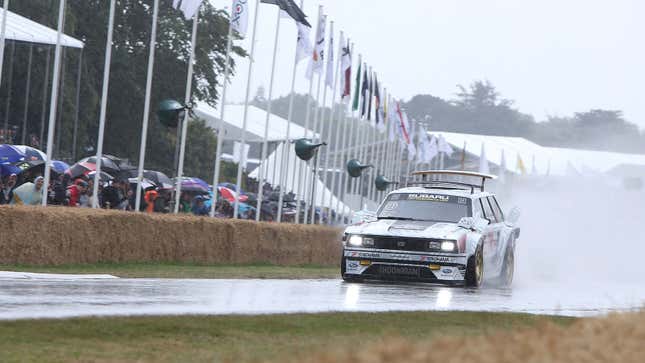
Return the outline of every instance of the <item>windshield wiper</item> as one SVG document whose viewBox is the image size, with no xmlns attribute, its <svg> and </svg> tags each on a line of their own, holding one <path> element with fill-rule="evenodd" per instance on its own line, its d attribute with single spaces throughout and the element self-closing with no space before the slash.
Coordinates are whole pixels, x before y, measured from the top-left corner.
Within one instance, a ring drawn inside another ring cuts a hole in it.
<svg viewBox="0 0 645 363">
<path fill-rule="evenodd" d="M 377 217 L 378 220 L 385 219 L 397 220 L 410 221 L 416 221 L 417 219 L 406 217 Z"/>
</svg>

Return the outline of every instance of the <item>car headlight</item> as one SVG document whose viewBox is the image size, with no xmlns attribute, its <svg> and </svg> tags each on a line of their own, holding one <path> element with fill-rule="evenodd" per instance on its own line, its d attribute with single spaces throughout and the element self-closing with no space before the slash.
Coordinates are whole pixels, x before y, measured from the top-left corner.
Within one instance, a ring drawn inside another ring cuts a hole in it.
<svg viewBox="0 0 645 363">
<path fill-rule="evenodd" d="M 373 247 L 374 245 L 374 239 L 372 238 L 363 238 L 363 240 L 362 242 L 364 246 L 369 247 Z"/>
<path fill-rule="evenodd" d="M 441 250 L 444 251 L 450 252 L 455 250 L 455 243 L 450 241 L 445 241 L 441 243 Z"/>
<path fill-rule="evenodd" d="M 355 246 L 361 246 L 363 242 L 363 238 L 360 236 L 356 235 L 352 235 L 349 239 L 348 242 L 350 245 Z"/>
</svg>

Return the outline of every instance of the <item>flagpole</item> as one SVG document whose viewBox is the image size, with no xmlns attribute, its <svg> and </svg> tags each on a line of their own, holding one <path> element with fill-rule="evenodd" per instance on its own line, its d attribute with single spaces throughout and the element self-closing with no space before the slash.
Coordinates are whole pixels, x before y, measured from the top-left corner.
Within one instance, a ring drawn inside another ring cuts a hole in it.
<svg viewBox="0 0 645 363">
<path fill-rule="evenodd" d="M 305 180 L 304 186 L 305 194 L 304 196 L 305 200 L 304 224 L 309 224 L 308 216 L 309 214 L 309 207 L 312 203 L 306 204 L 310 194 L 309 193 L 311 173 L 305 172 L 304 178 Z M 313 111 L 315 120 L 317 116 L 318 112 L 318 103 L 320 99 L 321 83 L 322 75 L 319 74 L 318 76 L 316 98 L 316 104 Z M 307 110 L 306 121 L 307 126 L 311 116 L 310 113 L 310 106 Z M 317 133 L 315 126 L 312 130 L 312 135 L 311 139 L 315 140 Z M 315 170 L 316 165 L 314 160 L 312 170 Z M 316 124 L 314 119 L 314 125 Z M 304 168 L 306 172 L 306 168 Z"/>
<path fill-rule="evenodd" d="M 106 53 L 104 63 L 104 69 L 102 90 L 99 121 L 99 131 L 97 144 L 96 163 L 96 170 L 93 187 L 92 208 L 99 208 L 99 201 L 98 194 L 100 177 L 102 165 L 104 134 L 109 86 L 110 69 L 111 65 L 112 46 L 115 10 L 115 6 L 116 0 L 111 0 L 110 5 L 108 25 L 108 30 L 106 44 Z"/>
<path fill-rule="evenodd" d="M 281 224 L 284 196 L 286 189 L 287 182 L 286 178 L 289 171 L 291 148 L 289 147 L 290 131 L 293 115 L 295 95 L 295 87 L 297 71 L 297 67 L 299 62 L 297 49 L 294 56 L 294 64 L 291 83 L 291 90 L 289 100 L 289 106 L 287 119 L 286 142 L 285 147 L 283 147 L 281 167 L 280 168 L 280 180 L 279 184 L 281 187 L 281 193 L 279 194 L 277 222 Z M 301 10 L 304 6 L 304 0 L 300 0 L 300 6 Z M 298 223 L 299 211 L 298 211 L 295 218 L 295 223 Z M 295 187 L 295 183 L 291 183 L 293 189 Z M 293 177 L 295 178 L 296 173 L 294 169 Z M 298 164 L 294 163 L 294 167 Z"/>
<path fill-rule="evenodd" d="M 220 101 L 220 116 L 217 128 L 217 142 L 215 160 L 215 165 L 213 179 L 213 197 L 210 210 L 210 216 L 213 217 L 215 216 L 216 205 L 218 200 L 218 191 L 217 186 L 219 183 L 221 163 L 221 157 L 225 130 L 224 129 L 225 106 L 228 84 L 228 80 L 230 73 L 230 55 L 232 47 L 233 33 L 233 13 L 236 9 L 231 9 L 231 13 L 229 21 L 228 36 L 227 41 L 226 58 L 224 76 L 222 88 L 222 95 Z"/>
<path fill-rule="evenodd" d="M 58 85 L 60 81 L 60 73 L 61 53 L 62 49 L 61 44 L 63 29 L 64 16 L 66 4 L 66 0 L 60 0 L 59 7 L 56 45 L 55 49 L 54 70 L 50 103 L 49 127 L 48 132 L 48 140 L 46 153 L 47 157 L 44 174 L 44 181 L 42 189 L 42 206 L 46 206 L 47 204 L 49 184 L 53 150 L 53 143 L 56 119 L 56 113 L 58 101 Z M 8 4 L 5 0 L 5 6 L 4 17 L 6 15 Z M 6 16 L 4 19 L 3 26 L 6 24 Z"/>
<path fill-rule="evenodd" d="M 344 32 L 340 31 L 338 52 L 338 56 L 336 62 L 336 69 L 334 77 L 330 113 L 328 123 L 327 143 L 331 144 L 332 125 L 335 114 L 335 104 L 338 85 L 338 80 L 340 77 L 340 72 L 344 39 Z M 324 165 L 323 183 L 325 187 L 323 191 L 321 202 L 325 205 L 325 199 L 329 161 L 331 154 L 327 149 Z M 332 177 L 328 208 L 328 222 L 331 221 L 332 202 L 335 177 L 335 172 L 333 172 Z M 334 153 L 338 151 L 338 131 L 341 125 L 336 125 L 336 138 L 334 144 Z M 330 40 L 333 39 L 333 22 L 332 23 Z M 323 224 L 323 221 L 321 217 L 318 224 Z M 334 155 L 334 160 L 336 160 L 335 153 Z M 341 104 L 342 102 L 342 95 L 341 97 Z"/>
<path fill-rule="evenodd" d="M 136 195 L 135 204 L 135 211 L 139 213 L 141 202 L 143 172 L 144 168 L 148 126 L 149 122 L 150 104 L 152 82 L 153 76 L 155 51 L 156 45 L 157 23 L 158 16 L 159 0 L 154 0 L 153 11 L 152 25 L 148 63 L 146 85 L 146 90 L 144 104 L 144 108 L 142 130 L 139 157 Z"/>
<path fill-rule="evenodd" d="M 9 5 L 9 0 L 4 0 L 3 14 L 2 19 L 2 27 L 0 30 L 0 85 L 2 85 L 2 76 L 3 72 L 4 54 L 5 47 L 6 33 L 7 16 Z"/>
<path fill-rule="evenodd" d="M 353 140 L 354 126 L 352 115 L 353 115 L 351 87 L 351 71 L 350 74 L 350 93 L 348 96 L 349 100 L 348 105 L 350 110 L 348 111 L 345 105 L 343 108 L 343 123 L 345 126 L 343 134 L 341 159 L 339 167 L 339 179 L 340 177 L 339 186 L 340 190 L 337 205 L 337 211 L 340 207 L 341 200 L 344 206 L 343 209 L 343 217 L 342 222 L 344 219 L 345 207 L 349 206 L 346 204 L 347 188 L 347 182 L 345 179 L 345 167 L 346 163 L 349 159 L 350 153 L 350 146 L 347 144 Z M 351 43 L 350 56 L 354 53 L 354 43 Z M 349 120 L 347 119 L 349 114 Z"/>
<path fill-rule="evenodd" d="M 243 120 L 240 151 L 241 150 L 240 160 L 238 166 L 236 181 L 236 192 L 239 196 L 241 192 L 241 182 L 244 165 L 246 162 L 245 158 L 246 138 L 248 119 L 248 111 L 249 107 L 250 91 L 252 80 L 253 65 L 255 61 L 254 57 L 256 45 L 257 23 L 260 6 L 259 7 L 260 0 L 256 0 L 253 29 L 251 43 L 251 51 L 249 57 L 249 62 L 247 84 L 246 94 L 245 98 Z M 233 218 L 237 220 L 239 213 L 239 197 L 236 197 L 234 205 L 234 214 Z"/>
<path fill-rule="evenodd" d="M 268 95 L 265 124 L 264 137 L 261 154 L 261 163 L 259 169 L 258 180 L 260 187 L 268 171 L 267 154 L 268 142 L 268 135 L 270 124 L 270 119 L 272 107 L 272 98 L 278 48 L 281 18 L 281 10 L 278 6 L 277 11 L 277 20 L 275 33 L 274 48 Z M 263 187 L 258 188 L 257 208 L 255 221 L 260 221 L 261 213 L 257 212 L 261 210 L 263 199 Z M 278 160 L 277 151 L 274 158 L 274 167 Z M 276 184 L 275 182 L 276 176 L 274 171 L 273 175 L 274 185 Z M 280 195 L 284 192 L 281 188 Z"/>
<path fill-rule="evenodd" d="M 179 207 L 181 198 L 181 182 L 183 175 L 184 162 L 189 118 L 189 112 L 186 110 L 183 117 L 179 156 L 179 162 L 177 176 L 175 198 L 174 212 L 176 215 L 179 211 Z M 193 19 L 193 22 L 191 38 L 191 50 L 188 67 L 184 106 L 189 107 L 192 97 L 192 83 L 194 70 L 195 56 L 197 41 L 197 34 L 199 19 L 199 7 L 195 12 Z"/>
<path fill-rule="evenodd" d="M 298 177 L 298 184 L 297 198 L 301 198 L 301 199 L 305 206 L 303 222 L 307 225 L 307 217 L 308 211 L 307 204 L 307 185 L 308 173 L 305 173 L 307 164 L 303 161 L 298 161 L 299 168 Z M 312 72 L 309 85 L 309 89 L 306 107 L 305 122 L 305 138 L 307 138 L 309 130 L 311 113 L 311 103 L 313 99 L 313 95 L 314 77 Z M 322 18 L 323 5 L 319 5 L 318 13 L 317 26 L 314 42 L 317 42 L 319 35 L 321 18 Z M 298 199 L 296 210 L 296 223 L 300 222 L 301 203 Z M 313 57 L 313 53 L 315 50 L 315 43 L 310 56 Z M 311 132 L 315 135 L 315 130 Z M 302 183 L 304 179 L 305 183 Z"/>
<path fill-rule="evenodd" d="M 336 219 L 344 220 L 345 209 L 341 207 L 341 201 L 345 206 L 344 200 L 346 189 L 344 184 L 344 168 L 346 157 L 346 144 L 348 131 L 351 132 L 351 125 L 348 125 L 347 118 L 347 111 L 345 103 L 342 102 L 341 116 L 340 114 L 342 129 L 342 139 L 340 142 L 341 148 L 339 160 L 335 160 L 335 168 L 338 168 L 338 191 L 336 195 L 337 199 L 335 208 L 336 212 Z"/>
</svg>

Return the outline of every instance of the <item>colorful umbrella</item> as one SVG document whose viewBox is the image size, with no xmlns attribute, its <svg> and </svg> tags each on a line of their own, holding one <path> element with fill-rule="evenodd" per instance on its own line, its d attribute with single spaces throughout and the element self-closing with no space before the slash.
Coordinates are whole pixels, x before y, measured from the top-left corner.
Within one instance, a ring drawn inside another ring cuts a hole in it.
<svg viewBox="0 0 645 363">
<path fill-rule="evenodd" d="M 23 161 L 27 161 L 46 160 L 46 154 L 39 150 L 29 146 L 21 145 L 14 145 L 2 144 L 0 147 L 0 163 L 17 163 Z"/>
<path fill-rule="evenodd" d="M 237 197 L 238 197 L 236 192 L 229 188 L 224 187 L 220 186 L 219 188 L 218 186 L 218 191 L 221 197 L 226 200 L 230 203 L 234 203 Z M 248 200 L 248 196 L 244 195 L 243 195 L 239 197 L 240 202 L 245 202 Z"/>
<path fill-rule="evenodd" d="M 201 193 L 205 194 L 209 192 L 210 186 L 204 181 L 198 178 L 184 177 L 181 182 L 181 191 Z"/>
<path fill-rule="evenodd" d="M 92 163 L 86 162 L 78 162 L 70 167 L 65 173 L 69 174 L 72 179 L 80 177 L 84 175 L 87 175 L 88 173 L 96 170 L 96 165 Z"/>
<path fill-rule="evenodd" d="M 51 163 L 51 167 L 52 171 L 57 172 L 55 173 L 61 174 L 65 172 L 66 170 L 70 168 L 70 165 L 62 161 L 57 160 L 53 160 Z"/>
</svg>

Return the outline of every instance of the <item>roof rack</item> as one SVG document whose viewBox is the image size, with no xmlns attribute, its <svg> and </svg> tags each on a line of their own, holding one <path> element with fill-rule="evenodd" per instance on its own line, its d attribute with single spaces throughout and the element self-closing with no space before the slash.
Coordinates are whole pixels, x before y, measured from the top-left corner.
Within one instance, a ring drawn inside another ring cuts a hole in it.
<svg viewBox="0 0 645 363">
<path fill-rule="evenodd" d="M 428 171 L 417 171 L 412 173 L 413 176 L 420 175 L 422 176 L 422 181 L 409 183 L 415 185 L 421 185 L 427 187 L 439 187 L 452 185 L 462 187 L 466 187 L 471 189 L 471 194 L 474 193 L 474 189 L 478 187 L 483 193 L 486 180 L 490 179 L 493 180 L 497 178 L 496 176 L 482 173 L 464 171 L 444 170 L 430 170 Z M 481 184 L 475 184 L 453 181 L 436 181 L 438 180 L 428 181 L 425 180 L 428 175 L 440 175 L 463 176 L 481 178 Z"/>
</svg>

